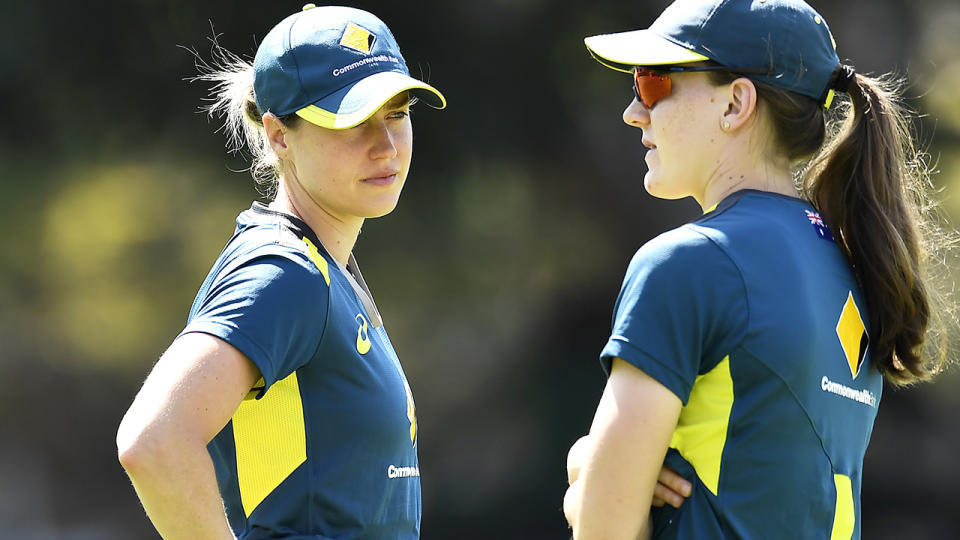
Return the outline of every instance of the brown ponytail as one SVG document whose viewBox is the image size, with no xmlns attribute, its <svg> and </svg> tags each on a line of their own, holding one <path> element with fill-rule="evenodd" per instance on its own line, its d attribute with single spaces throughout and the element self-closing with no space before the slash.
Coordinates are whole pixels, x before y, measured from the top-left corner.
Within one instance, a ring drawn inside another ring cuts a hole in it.
<svg viewBox="0 0 960 540">
<path fill-rule="evenodd" d="M 941 370 L 946 356 L 943 347 L 930 362 L 923 358 L 924 343 L 933 310 L 926 283 L 927 243 L 924 238 L 921 211 L 930 205 L 926 193 L 927 167 L 914 145 L 909 123 L 899 100 L 902 82 L 890 77 L 878 79 L 857 75 L 849 91 L 850 99 L 840 130 L 812 162 L 805 176 L 803 186 L 805 194 L 835 231 L 835 238 L 850 262 L 863 290 L 870 312 L 870 344 L 873 363 L 894 384 L 903 385 L 928 379 Z"/>
<path fill-rule="evenodd" d="M 929 196 L 929 170 L 922 153 L 915 147 L 906 111 L 899 103 L 903 82 L 889 76 L 878 79 L 856 74 L 849 87 L 849 99 L 842 99 L 826 117 L 839 116 L 826 122 L 822 104 L 811 98 L 756 81 L 759 108 L 764 109 L 774 132 L 775 149 L 797 164 L 814 156 L 798 175 L 801 192 L 825 218 L 861 286 L 869 308 L 871 362 L 894 385 L 906 385 L 931 378 L 945 367 L 947 353 L 946 326 L 956 327 L 955 308 L 945 291 L 931 292 L 933 256 L 944 266 L 946 252 L 957 245 L 957 237 L 940 231 L 935 206 Z M 727 84 L 740 75 L 712 71 L 710 75 L 714 84 Z M 925 355 L 925 344 L 933 341 L 932 346 Z"/>
</svg>

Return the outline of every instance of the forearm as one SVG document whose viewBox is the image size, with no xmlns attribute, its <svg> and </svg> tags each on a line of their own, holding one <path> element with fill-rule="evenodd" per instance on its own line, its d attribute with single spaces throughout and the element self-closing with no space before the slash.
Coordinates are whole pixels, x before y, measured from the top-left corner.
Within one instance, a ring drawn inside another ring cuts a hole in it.
<svg viewBox="0 0 960 540">
<path fill-rule="evenodd" d="M 213 465 L 205 446 L 195 443 L 191 445 L 165 444 L 166 448 L 157 448 L 135 457 L 128 456 L 121 459 L 145 510 L 156 529 L 165 540 L 234 540 L 235 537 L 229 527 L 215 477 Z"/>
<path fill-rule="evenodd" d="M 615 423 L 597 431 L 597 444 L 590 449 L 579 478 L 567 491 L 564 504 L 576 540 L 633 540 L 650 537 L 647 525 L 657 472 L 645 466 L 637 454 L 645 451 L 644 446 L 637 438 L 637 428 L 622 418 Z"/>
<path fill-rule="evenodd" d="M 610 377 L 597 409 L 587 442 L 577 451 L 584 457 L 572 460 L 583 462 L 570 477 L 571 484 L 564 501 L 564 510 L 577 540 L 632 540 L 649 537 L 649 513 L 659 472 L 681 407 L 679 399 L 655 380 L 619 359 L 615 359 Z"/>
<path fill-rule="evenodd" d="M 579 483 L 575 483 L 568 488 L 565 495 L 563 505 L 564 512 L 574 531 L 574 540 L 579 540 L 587 538 L 607 538 L 605 531 L 593 531 L 578 518 L 581 511 L 580 504 L 581 506 L 582 494 L 581 489 L 583 485 Z M 624 531 L 623 538 L 628 538 L 638 540 L 650 540 L 652 533 L 652 523 L 647 515 L 642 520 L 639 531 L 633 537 L 628 530 Z M 588 509 L 587 513 L 589 516 L 590 512 Z"/>
</svg>

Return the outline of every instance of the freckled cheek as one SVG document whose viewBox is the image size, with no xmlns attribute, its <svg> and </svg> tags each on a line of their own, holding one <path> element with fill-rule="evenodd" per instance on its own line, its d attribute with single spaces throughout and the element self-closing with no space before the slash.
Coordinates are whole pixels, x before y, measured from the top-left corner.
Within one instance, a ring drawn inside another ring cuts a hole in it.
<svg viewBox="0 0 960 540">
<path fill-rule="evenodd" d="M 413 139 L 412 132 L 408 132 L 400 136 L 396 141 L 398 155 L 401 161 L 401 165 L 404 175 L 409 168 L 412 159 L 413 143 Z"/>
</svg>

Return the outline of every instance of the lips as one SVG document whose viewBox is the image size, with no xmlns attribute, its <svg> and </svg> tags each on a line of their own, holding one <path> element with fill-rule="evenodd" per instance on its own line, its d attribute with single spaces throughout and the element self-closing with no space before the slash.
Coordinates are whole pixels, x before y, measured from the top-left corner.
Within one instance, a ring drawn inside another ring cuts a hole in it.
<svg viewBox="0 0 960 540">
<path fill-rule="evenodd" d="M 399 171 L 391 170 L 387 171 L 381 171 L 374 174 L 375 175 L 364 179 L 361 181 L 368 184 L 383 186 L 387 186 L 392 184 L 396 181 Z"/>
<path fill-rule="evenodd" d="M 642 140 L 642 144 L 649 149 L 656 149 L 656 145 L 649 140 L 650 139 L 643 138 Z"/>
</svg>

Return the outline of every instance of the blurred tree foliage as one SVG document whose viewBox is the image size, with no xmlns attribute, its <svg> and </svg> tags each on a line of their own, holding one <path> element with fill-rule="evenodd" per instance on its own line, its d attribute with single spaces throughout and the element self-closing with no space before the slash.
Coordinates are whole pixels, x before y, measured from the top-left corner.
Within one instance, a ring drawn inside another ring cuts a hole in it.
<svg viewBox="0 0 960 540">
<path fill-rule="evenodd" d="M 694 203 L 653 201 L 643 192 L 640 133 L 620 123 L 620 112 L 631 97 L 628 80 L 595 64 L 583 48 L 582 36 L 646 26 L 667 2 L 599 2 L 587 7 L 571 0 L 497 0 L 485 2 L 357 2 L 391 24 L 412 70 L 443 89 L 451 104 L 444 112 L 417 106 L 415 162 L 399 209 L 389 216 L 368 222 L 355 248 L 417 395 L 424 494 L 424 538 L 560 538 L 565 530 L 561 509 L 566 448 L 587 429 L 603 383 L 596 357 L 609 331 L 612 308 L 626 264 L 639 244 L 698 215 Z M 6 6 L 0 27 L 8 45 L 0 49 L 0 99 L 8 105 L 0 142 L 0 231 L 0 362 L 6 389 L 0 396 L 0 522 L 9 538 L 153 538 L 153 532 L 115 459 L 113 439 L 117 423 L 152 364 L 183 325 L 193 295 L 233 227 L 233 218 L 258 196 L 240 158 L 226 155 L 216 124 L 197 112 L 208 89 L 183 81 L 196 74 L 191 48 L 207 58 L 212 34 L 232 52 L 252 56 L 258 39 L 298 3 L 136 1 L 75 4 L 21 2 Z M 960 7 L 952 0 L 813 2 L 831 24 L 842 55 L 864 72 L 896 69 L 909 75 L 921 134 L 940 172 L 933 179 L 955 224 L 960 220 Z M 864 486 L 864 538 L 949 538 L 959 525 L 952 488 L 960 482 L 960 436 L 952 412 L 960 403 L 956 372 L 917 390 L 887 393 L 867 458 Z"/>
</svg>

